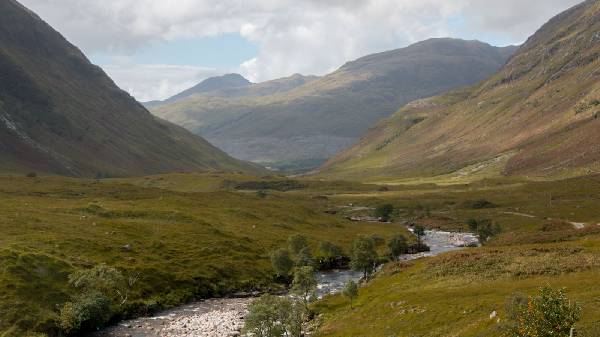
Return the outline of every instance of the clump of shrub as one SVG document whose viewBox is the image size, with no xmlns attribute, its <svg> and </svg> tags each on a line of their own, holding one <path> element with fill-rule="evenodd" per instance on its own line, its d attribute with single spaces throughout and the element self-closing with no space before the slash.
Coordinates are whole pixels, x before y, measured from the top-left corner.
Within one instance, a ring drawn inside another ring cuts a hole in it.
<svg viewBox="0 0 600 337">
<path fill-rule="evenodd" d="M 132 288 L 139 278 L 139 274 L 133 275 L 127 278 L 119 271 L 112 267 L 102 264 L 90 269 L 77 271 L 69 276 L 69 284 L 75 288 L 79 289 L 80 293 L 72 298 L 72 300 L 64 304 L 60 310 L 58 320 L 59 326 L 66 335 L 78 335 L 86 331 L 96 330 L 107 323 L 115 311 L 112 307 L 121 307 L 127 303 L 130 289 Z"/>
<path fill-rule="evenodd" d="M 68 335 L 75 335 L 82 331 L 92 331 L 102 326 L 107 323 L 111 316 L 110 301 L 105 295 L 100 292 L 94 291 L 83 293 L 76 297 L 72 302 L 68 302 L 61 308 L 59 318 L 59 327 Z"/>
<path fill-rule="evenodd" d="M 236 185 L 234 189 L 241 190 L 271 190 L 282 191 L 282 192 L 300 189 L 306 188 L 307 185 L 294 180 L 281 180 L 279 181 L 255 181 L 243 182 Z"/>
<path fill-rule="evenodd" d="M 491 237 L 501 233 L 502 232 L 501 227 L 497 224 L 493 224 L 491 220 L 487 219 L 468 219 L 467 223 L 471 232 L 475 233 L 478 237 L 481 244 L 485 245 Z"/>
<path fill-rule="evenodd" d="M 37 173 L 35 172 L 30 172 L 26 174 L 26 177 L 31 178 L 35 178 L 37 177 Z"/>
<path fill-rule="evenodd" d="M 389 204 L 384 204 L 379 206 L 375 208 L 374 216 L 376 217 L 382 221 L 386 222 L 389 221 L 394 209 L 393 205 Z"/>
<path fill-rule="evenodd" d="M 264 295 L 249 306 L 249 312 L 245 319 L 244 333 L 257 337 L 279 337 L 283 336 L 298 337 L 302 336 L 302 324 L 307 315 L 304 306 L 300 303 L 287 298 L 279 297 L 271 295 Z"/>
<path fill-rule="evenodd" d="M 473 201 L 467 202 L 467 206 L 473 209 L 479 209 L 494 208 L 498 207 L 495 204 L 485 199 L 479 199 Z"/>
<path fill-rule="evenodd" d="M 256 192 L 256 196 L 260 198 L 265 198 L 267 197 L 267 193 L 264 191 L 260 190 Z"/>
<path fill-rule="evenodd" d="M 574 110 L 575 110 L 575 114 L 579 114 L 599 105 L 600 105 L 600 99 L 591 99 L 593 100 L 579 102 L 575 107 Z"/>
</svg>

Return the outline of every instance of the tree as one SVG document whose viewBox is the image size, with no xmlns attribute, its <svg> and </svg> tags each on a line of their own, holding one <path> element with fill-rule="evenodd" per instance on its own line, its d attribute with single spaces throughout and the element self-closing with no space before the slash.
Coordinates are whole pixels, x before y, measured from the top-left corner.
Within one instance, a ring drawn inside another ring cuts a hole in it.
<svg viewBox="0 0 600 337">
<path fill-rule="evenodd" d="M 292 293 L 299 296 L 304 304 L 306 310 L 308 310 L 308 304 L 310 299 L 315 292 L 316 291 L 317 283 L 314 270 L 311 266 L 307 266 L 295 268 L 294 276 L 292 284 Z"/>
<path fill-rule="evenodd" d="M 422 238 L 426 235 L 424 226 L 420 225 L 415 225 L 413 232 L 417 237 L 420 244 Z"/>
<path fill-rule="evenodd" d="M 401 234 L 397 234 L 389 241 L 388 245 L 389 253 L 393 260 L 398 260 L 398 259 L 401 255 L 406 253 L 408 246 L 406 238 L 402 235 Z"/>
<path fill-rule="evenodd" d="M 277 276 L 281 277 L 285 277 L 289 276 L 292 269 L 294 265 L 294 263 L 290 256 L 289 251 L 285 249 L 279 249 L 272 252 L 271 257 L 271 262 Z"/>
<path fill-rule="evenodd" d="M 389 204 L 384 204 L 376 207 L 374 214 L 375 216 L 385 222 L 389 221 L 390 217 L 394 210 L 394 209 L 393 205 Z"/>
<path fill-rule="evenodd" d="M 306 247 L 302 248 L 298 254 L 296 255 L 296 259 L 295 264 L 297 267 L 312 266 L 314 261 L 313 260 L 312 254 L 310 249 L 307 245 Z"/>
<path fill-rule="evenodd" d="M 350 306 L 352 309 L 353 304 L 353 300 L 358 296 L 358 285 L 352 280 L 348 281 L 348 282 L 343 290 L 343 295 L 349 299 L 350 301 Z"/>
<path fill-rule="evenodd" d="M 338 246 L 328 241 L 325 241 L 320 243 L 319 247 L 319 251 L 321 256 L 328 267 L 332 267 L 335 263 L 335 259 L 342 257 L 343 253 L 342 249 Z"/>
<path fill-rule="evenodd" d="M 567 298 L 564 289 L 556 290 L 548 286 L 538 289 L 538 295 L 534 297 L 529 297 L 527 301 L 519 300 L 513 302 L 513 309 L 508 313 L 513 312 L 513 324 L 508 327 L 509 336 L 520 337 L 569 337 L 572 329 L 581 316 L 581 308 L 577 303 L 573 303 Z"/>
<path fill-rule="evenodd" d="M 298 255 L 303 248 L 308 247 L 308 241 L 307 237 L 304 236 L 299 234 L 296 234 L 289 237 L 288 240 L 289 251 L 290 251 L 292 255 Z"/>
<path fill-rule="evenodd" d="M 302 336 L 302 323 L 307 315 L 302 304 L 284 297 L 278 297 L 266 294 L 262 296 L 248 307 L 249 312 L 245 319 L 244 333 L 257 337 L 279 337 L 283 336 L 298 337 Z"/>
<path fill-rule="evenodd" d="M 370 237 L 364 236 L 360 236 L 354 240 L 352 247 L 351 265 L 352 269 L 363 272 L 365 280 L 367 276 L 373 272 L 378 256 L 373 241 Z"/>
</svg>

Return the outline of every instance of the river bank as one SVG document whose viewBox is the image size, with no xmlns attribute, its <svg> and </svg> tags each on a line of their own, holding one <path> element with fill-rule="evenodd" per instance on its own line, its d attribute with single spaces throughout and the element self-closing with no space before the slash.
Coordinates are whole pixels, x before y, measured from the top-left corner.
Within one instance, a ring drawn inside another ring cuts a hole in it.
<svg viewBox="0 0 600 337">
<path fill-rule="evenodd" d="M 91 337 L 229 337 L 240 336 L 248 306 L 255 298 L 229 298 L 204 300 L 165 311 L 155 316 L 125 321 L 120 324 L 92 334 Z M 438 231 L 427 231 L 422 241 L 429 246 L 431 251 L 417 254 L 408 254 L 401 257 L 405 260 L 411 260 L 461 249 L 478 244 L 477 236 L 467 233 L 458 233 Z M 321 299 L 324 295 L 339 293 L 349 280 L 359 281 L 363 273 L 349 270 L 333 270 L 335 271 L 321 272 L 317 273 L 317 296 Z"/>
</svg>

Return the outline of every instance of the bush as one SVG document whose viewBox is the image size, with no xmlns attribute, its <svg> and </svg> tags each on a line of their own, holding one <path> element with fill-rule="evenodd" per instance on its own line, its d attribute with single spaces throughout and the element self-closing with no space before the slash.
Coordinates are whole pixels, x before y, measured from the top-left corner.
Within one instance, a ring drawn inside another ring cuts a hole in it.
<svg viewBox="0 0 600 337">
<path fill-rule="evenodd" d="M 526 301 L 518 298 L 512 300 L 509 310 L 509 318 L 512 324 L 508 325 L 507 332 L 508 336 L 517 337 L 568 337 L 575 323 L 579 321 L 581 314 L 581 309 L 578 304 L 572 303 L 566 296 L 564 290 L 556 290 L 548 286 L 539 289 L 537 296 L 533 297 L 529 297 Z"/>
<path fill-rule="evenodd" d="M 469 219 L 467 222 L 470 230 L 478 236 L 479 240 L 482 245 L 486 244 L 491 237 L 501 233 L 501 229 L 498 224 L 493 224 L 491 220 L 487 219 Z"/>
<path fill-rule="evenodd" d="M 475 209 L 480 209 L 493 208 L 497 207 L 496 205 L 489 201 L 485 199 L 477 199 L 479 200 L 472 201 L 469 205 L 470 208 Z"/>
<path fill-rule="evenodd" d="M 30 178 L 34 178 L 37 177 L 37 173 L 35 172 L 30 172 L 26 174 L 26 177 Z"/>
<path fill-rule="evenodd" d="M 422 239 L 422 237 L 424 237 L 426 233 L 424 226 L 420 225 L 415 225 L 417 226 L 414 226 L 413 232 L 417 237 L 420 243 Z"/>
<path fill-rule="evenodd" d="M 72 302 L 68 302 L 61 308 L 59 318 L 59 327 L 68 335 L 77 335 L 81 332 L 95 330 L 108 322 L 111 316 L 110 304 L 110 300 L 100 292 L 93 292 L 83 294 L 77 298 Z"/>
<path fill-rule="evenodd" d="M 243 182 L 236 185 L 234 189 L 241 190 L 274 190 L 284 192 L 293 190 L 302 189 L 307 187 L 307 185 L 294 180 L 283 180 L 281 181 L 255 181 Z"/>
</svg>

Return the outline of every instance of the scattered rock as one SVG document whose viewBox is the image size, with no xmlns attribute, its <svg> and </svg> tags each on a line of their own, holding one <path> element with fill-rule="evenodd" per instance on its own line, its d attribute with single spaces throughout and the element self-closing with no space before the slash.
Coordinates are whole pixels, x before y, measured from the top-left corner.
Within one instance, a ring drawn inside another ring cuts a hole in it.
<svg viewBox="0 0 600 337">
<path fill-rule="evenodd" d="M 132 246 L 131 244 L 127 244 L 121 248 L 123 249 L 123 250 L 127 252 L 131 252 L 132 250 Z"/>
<path fill-rule="evenodd" d="M 497 317 L 497 313 L 498 312 L 494 311 L 490 314 L 490 320 L 492 320 Z"/>
</svg>

